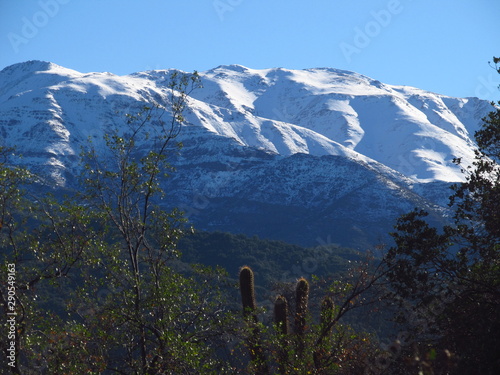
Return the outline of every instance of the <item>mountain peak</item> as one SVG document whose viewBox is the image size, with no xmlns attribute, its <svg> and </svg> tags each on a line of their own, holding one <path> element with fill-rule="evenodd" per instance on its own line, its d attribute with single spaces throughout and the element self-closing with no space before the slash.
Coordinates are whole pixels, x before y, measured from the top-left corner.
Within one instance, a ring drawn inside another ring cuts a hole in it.
<svg viewBox="0 0 500 375">
<path fill-rule="evenodd" d="M 0 103 L 6 99 L 21 92 L 30 91 L 37 88 L 46 87 L 57 84 L 57 83 L 82 76 L 79 72 L 66 68 L 50 62 L 37 60 L 31 60 L 25 62 L 14 64 L 5 68 L 0 71 Z"/>
<path fill-rule="evenodd" d="M 231 70 L 239 72 L 244 72 L 250 70 L 252 70 L 251 69 L 245 66 L 238 64 L 231 64 L 227 65 L 220 65 L 213 69 L 210 69 L 214 71 L 219 70 Z"/>
<path fill-rule="evenodd" d="M 0 73 L 7 73 L 15 71 L 33 72 L 38 71 L 43 71 L 50 70 L 51 66 L 57 65 L 53 63 L 45 61 L 37 60 L 29 60 L 29 61 L 17 63 L 9 66 L 3 69 Z"/>
<path fill-rule="evenodd" d="M 47 72 L 62 74 L 74 73 L 81 74 L 75 71 L 61 66 L 54 63 L 40 60 L 30 60 L 28 61 L 14 64 L 7 67 L 0 71 L 0 74 L 3 75 L 12 76 L 18 74 L 24 74 L 22 75 L 33 73 L 31 74 Z"/>
</svg>

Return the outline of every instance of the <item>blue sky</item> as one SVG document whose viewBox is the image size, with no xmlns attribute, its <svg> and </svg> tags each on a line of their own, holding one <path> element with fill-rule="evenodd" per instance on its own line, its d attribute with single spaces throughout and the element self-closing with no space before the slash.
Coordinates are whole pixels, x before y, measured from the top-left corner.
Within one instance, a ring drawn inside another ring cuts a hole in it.
<svg viewBox="0 0 500 375">
<path fill-rule="evenodd" d="M 492 0 L 267 0 L 0 0 L 0 69 L 15 63 L 35 59 L 50 61 L 83 72 L 106 71 L 121 75 L 151 69 L 177 68 L 187 71 L 203 71 L 225 64 L 240 64 L 252 68 L 282 67 L 292 69 L 331 67 L 355 71 L 386 83 L 413 86 L 443 94 L 462 97 L 475 96 L 490 100 L 499 100 L 500 76 L 487 65 L 493 56 L 500 56 L 500 0 Z"/>
</svg>

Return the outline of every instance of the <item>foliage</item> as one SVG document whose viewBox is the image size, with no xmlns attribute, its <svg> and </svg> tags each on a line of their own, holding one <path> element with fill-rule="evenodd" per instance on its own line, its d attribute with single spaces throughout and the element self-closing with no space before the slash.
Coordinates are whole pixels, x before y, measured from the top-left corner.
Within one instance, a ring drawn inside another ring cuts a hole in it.
<svg viewBox="0 0 500 375">
<path fill-rule="evenodd" d="M 274 308 L 274 321 L 267 326 L 260 322 L 256 312 L 258 308 L 255 302 L 253 272 L 246 266 L 240 269 L 240 286 L 246 335 L 246 345 L 248 349 L 250 361 L 247 369 L 250 373 L 259 374 L 277 373 L 282 374 L 364 374 L 380 352 L 375 344 L 375 340 L 369 334 L 357 332 L 348 325 L 340 322 L 341 317 L 360 302 L 355 300 L 370 284 L 358 283 L 348 291 L 337 307 L 329 295 L 322 300 L 319 321 L 313 321 L 309 306 L 309 282 L 304 278 L 299 278 L 295 285 L 294 299 L 280 295 L 276 297 Z M 371 282 L 382 275 L 375 273 L 375 277 L 371 278 Z M 342 293 L 335 293 L 336 298 L 340 297 Z M 340 282 L 334 287 L 347 284 Z M 288 326 L 293 322 L 293 330 Z M 249 279 L 248 274 L 253 275 Z"/>
<path fill-rule="evenodd" d="M 235 280 L 238 276 L 238 270 L 242 264 L 250 266 L 256 275 L 256 289 L 271 289 L 273 285 L 294 280 L 301 276 L 328 278 L 335 279 L 341 276 L 352 262 L 361 259 L 359 253 L 352 249 L 333 246 L 323 246 L 308 248 L 279 241 L 237 234 L 218 232 L 206 232 L 197 230 L 193 233 L 188 233 L 179 240 L 178 248 L 183 254 L 183 259 L 190 263 L 200 263 L 212 266 L 220 266 L 228 271 Z"/>
<path fill-rule="evenodd" d="M 159 182 L 170 169 L 167 160 L 168 154 L 180 146 L 175 140 L 183 122 L 182 114 L 189 92 L 200 85 L 198 75 L 179 75 L 175 73 L 171 76 L 170 95 L 168 100 L 169 120 L 163 120 L 167 109 L 157 104 L 145 106 L 139 113 L 127 116 L 126 126 L 112 130 L 105 135 L 107 154 L 100 154 L 92 145 L 81 153 L 84 169 L 82 190 L 75 196 L 64 199 L 26 197 L 20 185 L 30 175 L 21 169 L 8 166 L 5 161 L 0 165 L 2 196 L 1 232 L 3 268 L 15 263 L 17 325 L 14 366 L 4 366 L 19 374 L 80 374 L 84 373 L 161 374 L 168 373 L 217 374 L 229 371 L 227 363 L 216 351 L 224 346 L 224 335 L 232 328 L 231 317 L 220 288 L 226 277 L 222 271 L 192 266 L 180 273 L 176 243 L 185 230 L 179 211 L 165 212 L 160 203 L 165 196 Z M 6 317 L 8 292 L 2 284 L 2 315 Z M 2 148 L 1 155 L 6 159 L 9 151 Z M 3 352 L 7 353 L 5 345 L 8 341 L 2 340 Z"/>
<path fill-rule="evenodd" d="M 2 316 L 15 319 L 13 335 L 0 343 L 5 354 L 7 344 L 15 349 L 15 360 L 2 358 L 2 365 L 14 373 L 22 374 L 40 373 L 41 363 L 48 354 L 48 348 L 52 343 L 60 345 L 54 338 L 57 334 L 54 328 L 62 325 L 57 315 L 61 312 L 62 305 L 50 295 L 54 288 L 70 285 L 70 276 L 79 265 L 86 262 L 85 248 L 94 246 L 95 237 L 89 227 L 89 218 L 80 207 L 74 207 L 66 202 L 59 203 L 49 196 L 35 200 L 29 196 L 24 188 L 26 184 L 33 183 L 36 179 L 29 172 L 18 167 L 13 167 L 5 157 L 0 167 L 2 192 L 0 242 L 2 253 L 2 275 L 12 274 L 12 283 L 7 283 L 7 278 L 2 278 L 1 303 Z M 3 156 L 11 155 L 12 151 L 4 148 L 1 152 Z"/>
<path fill-rule="evenodd" d="M 475 135 L 478 147 L 473 165 L 463 170 L 466 181 L 453 187 L 450 204 L 453 210 L 454 225 L 447 226 L 440 232 L 425 221 L 426 213 L 422 211 L 415 211 L 401 217 L 398 221 L 394 235 L 395 246 L 388 250 L 385 260 L 388 270 L 388 277 L 393 291 L 392 298 L 399 301 L 400 307 L 397 318 L 411 333 L 417 350 L 427 353 L 447 352 L 448 365 L 440 368 L 441 373 L 468 374 L 472 373 L 495 374 L 500 372 L 500 362 L 497 349 L 500 343 L 497 332 L 500 332 L 500 168 L 500 107 L 496 106 L 484 120 L 483 126 Z M 436 367 L 420 365 L 422 373 L 440 373 Z M 499 58 L 494 58 L 495 65 L 500 62 Z"/>
</svg>

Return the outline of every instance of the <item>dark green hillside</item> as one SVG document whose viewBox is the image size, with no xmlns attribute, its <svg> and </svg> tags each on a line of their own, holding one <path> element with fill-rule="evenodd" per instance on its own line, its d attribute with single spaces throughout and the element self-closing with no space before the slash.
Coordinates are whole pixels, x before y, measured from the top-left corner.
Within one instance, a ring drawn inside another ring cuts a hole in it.
<svg viewBox="0 0 500 375">
<path fill-rule="evenodd" d="M 333 278 L 346 270 L 350 260 L 360 259 L 355 250 L 334 246 L 322 246 L 311 248 L 307 248 L 279 241 L 262 239 L 255 236 L 251 237 L 241 234 L 233 234 L 222 232 L 197 232 L 180 239 L 179 248 L 182 252 L 183 261 L 189 263 L 199 263 L 211 266 L 219 266 L 225 268 L 233 278 L 237 275 L 240 267 L 247 265 L 253 269 L 259 282 L 263 286 L 267 286 L 271 283 L 293 281 L 302 276 L 309 278 L 313 275 L 326 279 Z"/>
</svg>

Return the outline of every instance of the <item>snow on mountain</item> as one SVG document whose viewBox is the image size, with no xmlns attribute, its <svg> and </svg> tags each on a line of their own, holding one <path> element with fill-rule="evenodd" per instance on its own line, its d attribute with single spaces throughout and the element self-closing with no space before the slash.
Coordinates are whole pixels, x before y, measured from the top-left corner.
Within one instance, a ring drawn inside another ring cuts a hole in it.
<svg viewBox="0 0 500 375">
<path fill-rule="evenodd" d="M 256 70 L 237 65 L 218 67 L 200 74 L 204 86 L 191 94 L 185 116 L 188 122 L 181 133 L 184 149 L 175 160 L 178 170 L 169 184 L 175 187 L 179 201 L 205 227 L 228 230 L 237 221 L 240 231 L 250 231 L 251 217 L 273 217 L 281 223 L 288 217 L 269 213 L 270 207 L 276 212 L 294 212 L 308 215 L 310 223 L 325 230 L 342 211 L 345 233 L 356 234 L 362 221 L 365 229 L 385 216 L 393 217 L 414 205 L 442 205 L 447 192 L 442 186 L 464 179 L 459 168 L 451 161 L 459 156 L 465 164 L 472 162 L 474 145 L 472 136 L 491 107 L 489 103 L 475 98 L 453 98 L 409 87 L 387 85 L 356 73 L 328 68 L 300 70 L 274 69 Z M 120 77 L 109 73 L 81 73 L 47 62 L 31 61 L 7 67 L 0 72 L 0 144 L 16 147 L 23 156 L 22 162 L 44 178 L 47 184 L 70 186 L 78 169 L 78 155 L 82 146 L 88 145 L 89 139 L 99 147 L 104 133 L 115 127 L 126 128 L 125 113 L 134 113 L 147 103 L 165 103 L 168 108 L 170 70 L 153 70 Z M 344 208 L 344 202 L 369 204 L 370 214 Z M 276 235 L 282 228 L 277 224 L 267 226 Z"/>
<path fill-rule="evenodd" d="M 360 158 L 364 155 L 408 176 L 421 181 L 459 181 L 463 178 L 458 167 L 451 162 L 453 158 L 460 155 L 466 163 L 471 161 L 473 144 L 468 129 L 476 130 L 480 120 L 469 115 L 487 108 L 486 104 L 475 99 L 450 98 L 416 89 L 389 86 L 355 73 L 330 69 L 315 69 L 296 71 L 282 69 L 252 70 L 237 66 L 217 68 L 203 74 L 206 89 L 194 94 L 198 99 L 230 110 L 224 121 L 243 144 L 264 149 L 284 155 L 289 155 L 300 152 L 315 155 L 341 155 Z M 243 120 L 229 118 L 236 112 Z M 454 114 L 448 107 L 459 113 Z"/>
</svg>

